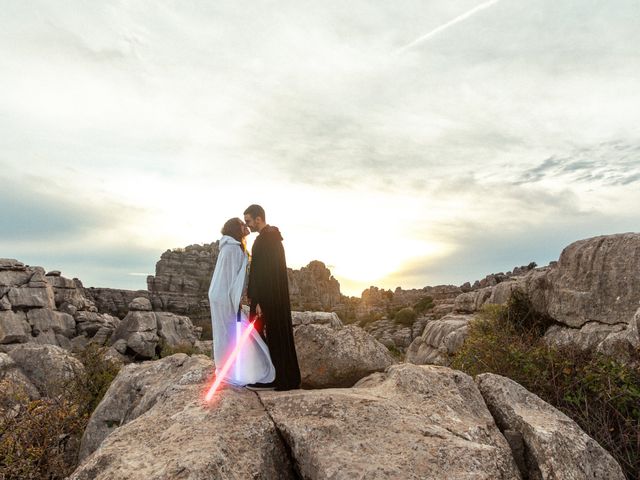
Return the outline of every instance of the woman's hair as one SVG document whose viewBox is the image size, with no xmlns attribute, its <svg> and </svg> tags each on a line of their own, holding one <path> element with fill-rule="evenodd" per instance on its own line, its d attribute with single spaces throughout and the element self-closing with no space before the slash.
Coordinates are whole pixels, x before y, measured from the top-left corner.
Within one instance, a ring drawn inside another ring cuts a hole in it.
<svg viewBox="0 0 640 480">
<path fill-rule="evenodd" d="M 241 243 L 241 248 L 246 252 L 246 242 L 245 237 L 243 233 L 243 222 L 238 218 L 230 218 L 224 225 L 221 231 L 222 235 L 226 235 L 233 238 Z"/>
</svg>

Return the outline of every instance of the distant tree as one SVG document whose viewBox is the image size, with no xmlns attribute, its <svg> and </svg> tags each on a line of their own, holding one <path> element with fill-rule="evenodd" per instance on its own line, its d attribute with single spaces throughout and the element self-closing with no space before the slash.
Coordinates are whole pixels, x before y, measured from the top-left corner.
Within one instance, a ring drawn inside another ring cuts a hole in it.
<svg viewBox="0 0 640 480">
<path fill-rule="evenodd" d="M 394 318 L 395 322 L 402 325 L 408 326 L 412 326 L 417 317 L 417 315 L 414 309 L 410 307 L 406 307 L 397 312 Z"/>
<path fill-rule="evenodd" d="M 426 296 L 422 298 L 415 304 L 414 303 L 413 309 L 419 314 L 423 313 L 428 310 L 432 309 L 435 305 L 434 306 L 433 298 L 430 296 Z"/>
</svg>

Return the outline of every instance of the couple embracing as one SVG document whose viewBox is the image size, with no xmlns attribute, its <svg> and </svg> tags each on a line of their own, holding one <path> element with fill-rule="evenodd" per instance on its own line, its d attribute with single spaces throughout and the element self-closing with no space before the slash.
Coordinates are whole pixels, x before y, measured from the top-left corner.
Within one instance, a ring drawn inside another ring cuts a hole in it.
<svg viewBox="0 0 640 480">
<path fill-rule="evenodd" d="M 217 376 L 226 362 L 233 361 L 223 380 L 227 383 L 255 390 L 289 390 L 299 388 L 301 378 L 295 348 L 292 325 L 286 262 L 280 230 L 267 224 L 264 208 L 254 204 L 245 209 L 244 221 L 234 217 L 225 223 L 219 245 L 219 252 L 208 295 L 211 309 L 213 341 L 213 353 Z M 253 244 L 250 263 L 245 241 L 249 230 L 260 233 Z M 242 310 L 241 305 L 245 285 L 250 307 L 249 319 Z M 241 343 L 243 335 L 251 325 L 252 321 L 254 326 L 245 341 Z"/>
</svg>

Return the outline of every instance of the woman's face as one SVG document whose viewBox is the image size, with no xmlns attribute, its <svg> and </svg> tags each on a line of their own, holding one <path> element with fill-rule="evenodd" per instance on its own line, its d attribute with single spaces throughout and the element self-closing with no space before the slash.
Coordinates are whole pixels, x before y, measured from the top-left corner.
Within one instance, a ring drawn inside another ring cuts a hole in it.
<svg viewBox="0 0 640 480">
<path fill-rule="evenodd" d="M 241 226 L 242 236 L 243 238 L 249 235 L 250 234 L 250 230 L 246 223 L 242 222 L 241 221 Z"/>
</svg>

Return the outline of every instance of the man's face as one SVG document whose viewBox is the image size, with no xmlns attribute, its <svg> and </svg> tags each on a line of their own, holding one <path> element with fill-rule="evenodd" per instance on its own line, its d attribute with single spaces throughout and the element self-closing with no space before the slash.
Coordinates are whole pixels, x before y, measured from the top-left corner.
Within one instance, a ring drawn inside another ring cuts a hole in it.
<svg viewBox="0 0 640 480">
<path fill-rule="evenodd" d="M 258 232 L 258 229 L 256 224 L 256 220 L 249 214 L 244 214 L 244 219 L 246 224 L 252 232 Z"/>
</svg>

